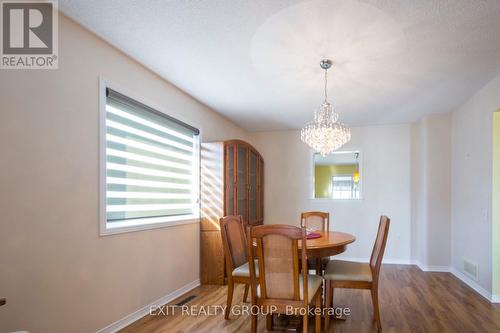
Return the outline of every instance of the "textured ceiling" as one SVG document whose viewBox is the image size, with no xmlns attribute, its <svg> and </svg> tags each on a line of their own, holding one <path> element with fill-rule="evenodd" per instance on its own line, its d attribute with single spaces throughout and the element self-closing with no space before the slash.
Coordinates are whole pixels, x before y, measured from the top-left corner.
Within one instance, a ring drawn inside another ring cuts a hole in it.
<svg viewBox="0 0 500 333">
<path fill-rule="evenodd" d="M 317 0 L 311 1 L 281 0 L 211 0 L 147 1 L 59 0 L 59 6 L 63 12 L 166 79 L 250 131 L 299 128 L 312 118 L 313 112 L 322 100 L 322 74 L 318 64 L 321 58 L 331 58 L 335 63 L 329 78 L 329 99 L 346 124 L 357 125 L 399 123 L 413 121 L 427 114 L 450 111 L 459 105 L 500 72 L 500 0 Z"/>
</svg>

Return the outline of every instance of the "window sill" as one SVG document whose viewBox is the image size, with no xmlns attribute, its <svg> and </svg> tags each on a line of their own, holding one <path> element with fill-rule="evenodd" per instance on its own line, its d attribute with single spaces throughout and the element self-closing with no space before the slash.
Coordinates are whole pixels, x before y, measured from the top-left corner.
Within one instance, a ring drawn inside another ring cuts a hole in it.
<svg viewBox="0 0 500 333">
<path fill-rule="evenodd" d="M 117 234 L 140 231 L 153 229 L 164 228 L 182 225 L 200 223 L 200 218 L 196 216 L 186 216 L 185 218 L 181 218 L 177 217 L 173 218 L 159 218 L 153 219 L 149 218 L 147 219 L 125 220 L 121 221 L 113 222 L 114 226 L 110 227 L 105 226 L 101 226 L 100 236 L 107 236 Z"/>
</svg>

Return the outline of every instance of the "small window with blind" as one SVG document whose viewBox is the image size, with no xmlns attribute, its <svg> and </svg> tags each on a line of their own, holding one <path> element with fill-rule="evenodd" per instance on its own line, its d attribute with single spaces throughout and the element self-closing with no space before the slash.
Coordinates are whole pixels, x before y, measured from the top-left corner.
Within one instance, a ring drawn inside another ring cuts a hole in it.
<svg viewBox="0 0 500 333">
<path fill-rule="evenodd" d="M 101 117 L 102 148 L 101 157 L 103 161 L 101 168 L 103 174 L 101 178 L 102 185 L 101 234 L 107 234 L 160 227 L 185 223 L 197 222 L 199 218 L 199 158 L 198 139 L 199 131 L 195 128 L 111 89 L 106 87 L 105 108 Z"/>
</svg>

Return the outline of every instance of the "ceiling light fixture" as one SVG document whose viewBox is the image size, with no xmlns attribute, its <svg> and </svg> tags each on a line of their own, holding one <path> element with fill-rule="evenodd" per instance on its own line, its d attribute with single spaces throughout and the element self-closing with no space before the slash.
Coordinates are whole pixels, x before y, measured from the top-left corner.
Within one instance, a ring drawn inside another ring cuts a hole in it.
<svg viewBox="0 0 500 333">
<path fill-rule="evenodd" d="M 340 148 L 350 140 L 351 136 L 350 128 L 346 127 L 343 123 L 339 122 L 339 114 L 334 111 L 332 106 L 327 100 L 327 78 L 328 76 L 327 71 L 332 65 L 332 61 L 328 59 L 322 59 L 319 66 L 325 71 L 324 101 L 318 110 L 314 114 L 314 120 L 306 124 L 306 125 L 301 131 L 301 140 L 323 156 L 325 156 Z"/>
</svg>

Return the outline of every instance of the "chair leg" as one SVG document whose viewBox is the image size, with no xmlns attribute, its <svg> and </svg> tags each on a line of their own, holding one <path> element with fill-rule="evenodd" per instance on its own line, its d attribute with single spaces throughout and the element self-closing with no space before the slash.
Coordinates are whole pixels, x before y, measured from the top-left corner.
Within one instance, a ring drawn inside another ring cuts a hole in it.
<svg viewBox="0 0 500 333">
<path fill-rule="evenodd" d="M 317 292 L 316 301 L 316 305 L 315 303 L 316 308 L 315 319 L 315 333 L 320 333 L 321 329 L 321 312 L 318 311 L 318 309 L 321 309 L 321 300 L 322 292 L 321 290 Z"/>
<path fill-rule="evenodd" d="M 228 288 L 227 303 L 225 311 L 225 319 L 228 321 L 231 308 L 232 301 L 234 288 L 234 284 L 232 280 L 228 281 Z"/>
<path fill-rule="evenodd" d="M 303 315 L 303 333 L 308 333 L 308 312 L 307 310 L 305 315 Z"/>
<path fill-rule="evenodd" d="M 381 324 L 379 308 L 378 293 L 378 289 L 376 286 L 372 288 L 371 291 L 373 306 L 374 321 L 376 322 L 378 330 L 381 330 Z"/>
<path fill-rule="evenodd" d="M 271 313 L 266 315 L 266 328 L 268 331 L 272 331 L 273 329 L 273 313 L 272 315 Z"/>
<path fill-rule="evenodd" d="M 249 289 L 249 286 L 250 288 L 249 284 L 245 284 L 244 294 L 243 301 L 244 302 L 246 303 L 247 301 Z"/>
<path fill-rule="evenodd" d="M 256 314 L 251 314 L 251 333 L 257 333 L 257 325 L 258 315 Z"/>
<path fill-rule="evenodd" d="M 325 280 L 325 287 L 326 291 L 325 302 L 325 332 L 328 332 L 330 323 L 330 313 L 332 306 L 333 290 L 331 286 L 331 281 L 329 280 Z"/>
</svg>

